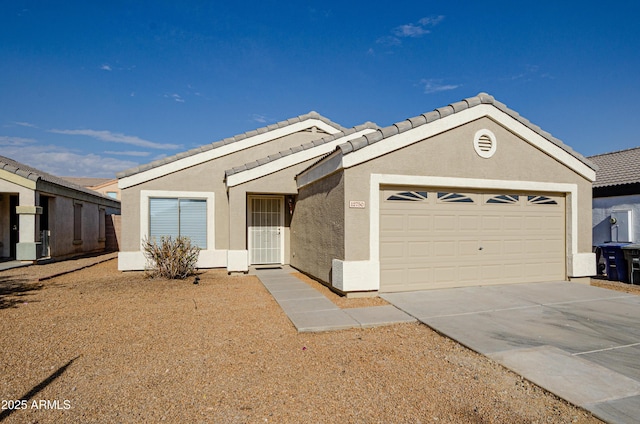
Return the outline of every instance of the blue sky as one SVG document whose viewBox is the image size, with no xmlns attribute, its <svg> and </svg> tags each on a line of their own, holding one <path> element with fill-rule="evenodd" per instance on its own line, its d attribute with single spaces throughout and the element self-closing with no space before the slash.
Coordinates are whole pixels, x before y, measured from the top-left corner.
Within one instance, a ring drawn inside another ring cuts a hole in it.
<svg viewBox="0 0 640 424">
<path fill-rule="evenodd" d="M 0 154 L 59 176 L 113 177 L 122 170 L 314 110 L 347 128 L 370 120 L 382 127 L 486 91 L 585 156 L 640 146 L 635 115 L 640 94 L 640 1 L 601 2 L 523 1 L 347 1 L 260 1 L 256 2 L 180 1 L 12 1 L 0 2 Z"/>
</svg>

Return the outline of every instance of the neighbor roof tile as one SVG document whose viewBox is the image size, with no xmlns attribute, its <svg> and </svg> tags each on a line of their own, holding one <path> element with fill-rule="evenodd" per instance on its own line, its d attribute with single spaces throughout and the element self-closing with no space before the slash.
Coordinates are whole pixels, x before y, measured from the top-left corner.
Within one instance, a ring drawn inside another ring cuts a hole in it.
<svg viewBox="0 0 640 424">
<path fill-rule="evenodd" d="M 593 184 L 594 188 L 637 183 L 640 183 L 640 147 L 634 148 L 591 156 L 588 159 L 595 163 L 598 167 L 596 174 L 596 180 Z"/>
</svg>

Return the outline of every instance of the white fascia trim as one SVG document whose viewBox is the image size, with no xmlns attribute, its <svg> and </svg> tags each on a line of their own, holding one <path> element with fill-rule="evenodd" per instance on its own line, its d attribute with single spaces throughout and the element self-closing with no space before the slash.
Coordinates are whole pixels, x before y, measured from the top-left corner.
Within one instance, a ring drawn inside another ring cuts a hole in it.
<svg viewBox="0 0 640 424">
<path fill-rule="evenodd" d="M 496 180 L 429 176 L 398 175 L 384 174 L 371 174 L 370 185 L 369 211 L 370 215 L 370 267 L 376 267 L 377 286 L 368 288 L 372 290 L 379 290 L 379 272 L 380 200 L 379 192 L 382 185 L 392 185 L 463 188 L 474 189 L 517 190 L 533 192 L 542 192 L 565 193 L 570 204 L 570 227 L 567 232 L 570 236 L 570 257 L 567 266 L 568 275 L 575 277 L 577 273 L 584 272 L 574 268 L 574 263 L 584 265 L 584 254 L 578 252 L 578 188 L 577 184 L 565 183 L 555 183 L 528 181 Z M 573 258 L 583 258 L 577 261 Z"/>
<path fill-rule="evenodd" d="M 229 176 L 226 181 L 227 187 L 231 187 L 251 181 L 292 166 L 325 154 L 330 152 L 336 148 L 339 144 L 355 139 L 375 131 L 374 129 L 365 129 L 354 133 L 320 145 L 288 155 L 260 166 Z"/>
<path fill-rule="evenodd" d="M 37 182 L 5 170 L 0 170 L 0 178 L 7 181 L 29 189 L 35 190 L 37 186 Z"/>
<path fill-rule="evenodd" d="M 215 266 L 226 266 L 226 252 L 222 257 L 222 251 L 215 251 L 215 192 L 181 191 L 151 190 L 141 190 L 140 195 L 140 243 L 149 236 L 149 199 L 154 197 L 159 198 L 182 198 L 203 199 L 207 199 L 207 249 L 202 250 L 200 256 L 203 260 L 202 267 L 205 267 L 204 263 L 210 264 L 217 261 Z M 199 260 L 198 266 L 202 266 Z M 214 265 L 210 265 L 206 267 L 214 267 Z M 218 260 L 223 257 L 224 255 L 224 260 Z M 204 259 L 209 257 L 209 260 Z"/>
<path fill-rule="evenodd" d="M 305 186 L 328 176 L 342 168 L 342 158 L 343 156 L 340 150 L 335 150 L 333 153 L 296 176 L 296 182 L 298 190 Z"/>
<path fill-rule="evenodd" d="M 118 188 L 125 189 L 168 174 L 178 171 L 224 156 L 280 138 L 315 126 L 330 134 L 334 134 L 340 132 L 340 130 L 318 119 L 309 119 L 307 120 L 276 129 L 216 148 L 171 162 L 118 180 Z"/>
<path fill-rule="evenodd" d="M 342 165 L 345 169 L 381 156 L 460 126 L 483 117 L 488 117 L 498 123 L 525 140 L 535 147 L 551 156 L 574 171 L 591 181 L 595 181 L 595 171 L 569 153 L 559 147 L 502 111 L 491 105 L 480 105 L 467 109 L 388 138 L 380 142 L 373 144 L 344 156 Z"/>
<path fill-rule="evenodd" d="M 141 271 L 147 269 L 147 260 L 142 251 L 136 251 L 128 252 L 124 251 L 118 253 L 118 271 Z M 227 250 L 212 250 L 214 251 L 201 250 L 196 265 L 197 268 L 221 268 L 227 266 Z"/>
</svg>

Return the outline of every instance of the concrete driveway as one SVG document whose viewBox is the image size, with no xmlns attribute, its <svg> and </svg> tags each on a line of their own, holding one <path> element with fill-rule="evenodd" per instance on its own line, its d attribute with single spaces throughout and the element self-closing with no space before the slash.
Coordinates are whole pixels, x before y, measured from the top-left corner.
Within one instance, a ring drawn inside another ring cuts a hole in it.
<svg viewBox="0 0 640 424">
<path fill-rule="evenodd" d="M 494 360 L 558 396 L 590 411 L 602 420 L 613 423 L 637 423 L 640 416 L 640 296 L 632 295 L 577 283 L 551 282 L 432 290 L 428 291 L 382 294 L 383 298 L 437 331 Z"/>
</svg>

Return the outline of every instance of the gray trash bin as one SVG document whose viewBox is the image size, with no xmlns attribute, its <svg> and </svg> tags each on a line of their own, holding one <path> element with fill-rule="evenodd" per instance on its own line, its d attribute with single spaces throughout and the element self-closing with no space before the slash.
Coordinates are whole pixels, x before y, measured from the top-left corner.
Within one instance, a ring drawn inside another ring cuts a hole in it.
<svg viewBox="0 0 640 424">
<path fill-rule="evenodd" d="M 640 285 L 640 244 L 629 244 L 621 248 L 625 258 L 627 262 L 628 276 L 628 281 L 632 284 L 636 284 Z"/>
</svg>

